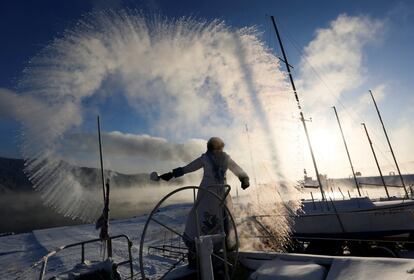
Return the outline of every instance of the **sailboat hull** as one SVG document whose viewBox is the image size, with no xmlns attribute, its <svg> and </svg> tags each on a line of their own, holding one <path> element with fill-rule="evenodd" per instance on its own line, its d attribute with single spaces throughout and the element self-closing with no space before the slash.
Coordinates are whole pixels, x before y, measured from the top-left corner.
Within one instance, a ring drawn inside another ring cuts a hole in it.
<svg viewBox="0 0 414 280">
<path fill-rule="evenodd" d="M 295 218 L 294 232 L 296 236 L 326 236 L 357 237 L 377 237 L 401 234 L 408 234 L 414 232 L 414 200 L 403 200 L 371 202 L 364 198 L 348 200 L 350 203 L 336 201 L 332 202 L 310 202 L 304 203 L 304 212 Z M 359 205 L 359 207 L 353 207 L 347 204 Z"/>
</svg>

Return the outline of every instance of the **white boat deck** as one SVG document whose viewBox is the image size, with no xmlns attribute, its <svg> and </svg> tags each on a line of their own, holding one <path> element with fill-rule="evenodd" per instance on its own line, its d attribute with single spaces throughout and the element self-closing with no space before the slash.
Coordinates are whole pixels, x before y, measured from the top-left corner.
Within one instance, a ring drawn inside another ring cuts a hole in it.
<svg viewBox="0 0 414 280">
<path fill-rule="evenodd" d="M 355 280 L 359 279 L 376 280 L 414 280 L 414 259 L 376 258 L 340 257 L 309 255 L 254 252 L 241 252 L 240 259 L 243 265 L 255 272 L 251 275 L 250 279 L 259 280 L 266 280 L 270 279 L 287 280 Z"/>
</svg>

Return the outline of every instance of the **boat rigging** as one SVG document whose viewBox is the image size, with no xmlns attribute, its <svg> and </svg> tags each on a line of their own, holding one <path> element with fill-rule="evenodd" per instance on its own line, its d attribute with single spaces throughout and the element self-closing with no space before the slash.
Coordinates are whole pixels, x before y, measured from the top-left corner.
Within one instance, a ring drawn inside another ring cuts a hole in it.
<svg viewBox="0 0 414 280">
<path fill-rule="evenodd" d="M 304 116 L 296 88 L 291 71 L 291 67 L 288 61 L 279 32 L 275 21 L 274 16 L 270 16 L 281 50 L 284 59 L 279 59 L 284 62 L 288 73 L 289 78 L 293 91 L 296 101 L 300 116 L 300 119 L 302 123 L 305 133 L 312 160 L 320 190 L 322 199 L 323 201 L 326 200 L 318 168 L 311 143 L 309 134 Z"/>
</svg>

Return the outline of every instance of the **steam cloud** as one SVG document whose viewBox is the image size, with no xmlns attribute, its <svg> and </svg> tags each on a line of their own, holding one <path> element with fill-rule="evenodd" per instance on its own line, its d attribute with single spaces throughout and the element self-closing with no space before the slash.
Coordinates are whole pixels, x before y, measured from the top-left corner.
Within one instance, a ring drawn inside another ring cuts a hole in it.
<svg viewBox="0 0 414 280">
<path fill-rule="evenodd" d="M 110 156 L 124 156 L 141 157 L 158 161 L 189 162 L 202 153 L 205 149 L 205 140 L 193 139 L 181 144 L 175 144 L 167 141 L 167 139 L 159 137 L 153 137 L 149 135 L 139 135 L 127 133 L 122 133 L 118 131 L 111 132 L 102 134 L 102 142 L 105 143 L 105 155 Z M 80 154 L 83 153 L 88 153 L 92 150 L 96 149 L 97 138 L 96 134 L 86 133 L 77 133 L 68 136 L 63 146 L 66 147 L 66 150 L 71 153 L 75 152 Z"/>
<path fill-rule="evenodd" d="M 122 104 L 122 110 L 126 110 L 135 116 L 148 129 L 138 134 L 115 131 L 104 133 L 103 138 L 105 157 L 105 167 L 113 170 L 140 173 L 155 170 L 167 170 L 184 164 L 205 150 L 205 140 L 212 136 L 221 136 L 225 141 L 227 150 L 250 174 L 255 165 L 258 183 L 278 181 L 283 187 L 288 185 L 289 162 L 281 160 L 291 154 L 286 148 L 280 149 L 295 138 L 296 132 L 292 129 L 294 102 L 276 59 L 260 40 L 254 28 L 233 29 L 218 21 L 203 22 L 188 18 L 173 20 L 156 17 L 150 20 L 135 12 L 109 12 L 89 15 L 50 44 L 38 55 L 31 60 L 20 83 L 19 93 L 1 91 L 0 98 L 7 101 L 9 113 L 23 123 L 23 154 L 26 160 L 26 171 L 34 185 L 48 204 L 67 216 L 90 220 L 96 218 L 101 208 L 100 189 L 83 186 L 71 171 L 71 166 L 67 162 L 96 167 L 98 162 L 95 127 L 91 128 L 96 115 L 104 106 L 103 121 L 113 100 Z M 249 136 L 244 131 L 245 123 L 249 125 Z M 253 158 L 249 157 L 249 150 L 253 153 Z M 275 199 L 282 199 L 275 193 Z"/>
<path fill-rule="evenodd" d="M 331 104 L 336 104 L 338 99 L 348 91 L 356 88 L 363 83 L 365 74 L 367 73 L 363 66 L 363 50 L 367 45 L 375 40 L 384 24 L 380 21 L 366 16 L 350 16 L 343 14 L 330 23 L 328 28 L 317 29 L 315 38 L 305 47 L 304 51 L 305 55 L 302 59 L 300 65 L 300 82 L 304 95 L 306 106 L 313 109 L 330 108 Z M 314 68 L 327 84 L 327 86 L 319 79 L 315 77 Z"/>
</svg>

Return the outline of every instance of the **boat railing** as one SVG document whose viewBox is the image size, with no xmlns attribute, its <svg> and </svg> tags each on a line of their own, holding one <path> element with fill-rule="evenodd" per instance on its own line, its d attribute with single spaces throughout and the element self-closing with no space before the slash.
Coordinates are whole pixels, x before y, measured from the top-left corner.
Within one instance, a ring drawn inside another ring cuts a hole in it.
<svg viewBox="0 0 414 280">
<path fill-rule="evenodd" d="M 181 259 L 182 257 L 186 257 L 188 253 L 188 249 L 184 246 L 176 246 L 172 245 L 162 244 L 163 245 L 155 246 L 148 246 L 147 253 L 149 254 L 153 254 L 153 252 L 161 252 L 163 257 L 165 257 L 177 259 Z"/>
<path fill-rule="evenodd" d="M 338 186 L 338 190 L 341 196 L 339 199 L 335 196 L 334 191 L 331 187 L 331 193 L 326 193 L 329 199 L 323 200 L 314 196 L 313 192 L 309 192 L 311 198 L 302 198 L 301 201 L 304 202 L 312 202 L 313 210 L 317 210 L 319 204 L 322 209 L 324 204 L 329 211 L 329 205 L 328 200 L 332 200 L 333 202 L 340 201 L 348 201 L 353 200 L 357 203 L 359 203 L 359 199 L 369 198 L 372 202 L 385 201 L 391 201 L 402 200 L 402 202 L 408 201 L 414 199 L 414 195 L 412 194 L 408 197 L 404 195 L 399 194 L 391 195 L 388 197 L 381 197 L 381 196 L 373 198 L 366 191 L 366 195 L 358 197 L 359 196 L 352 196 L 349 190 L 347 191 L 348 195 L 347 198 Z M 396 188 L 400 188 L 403 186 L 395 185 L 387 185 L 387 187 Z M 373 186 L 381 186 L 376 184 L 370 184 L 360 183 L 360 185 Z M 413 185 L 409 185 L 410 193 L 411 191 Z"/>
<path fill-rule="evenodd" d="M 380 187 L 384 185 L 382 185 L 377 183 L 367 183 L 359 182 L 360 185 L 372 186 L 376 186 Z M 386 184 L 387 187 L 402 188 L 404 187 L 400 185 L 398 185 Z"/>
<path fill-rule="evenodd" d="M 49 258 L 66 249 L 81 246 L 81 264 L 85 263 L 85 245 L 90 243 L 101 242 L 103 241 L 100 238 L 94 239 L 70 244 L 59 247 L 56 249 L 43 256 L 41 260 L 33 264 L 32 269 L 42 264 L 39 277 L 39 280 L 43 280 L 46 273 L 46 269 L 48 262 Z M 133 279 L 133 275 L 134 275 L 133 271 L 132 250 L 132 243 L 129 237 L 124 234 L 114 236 L 110 236 L 107 244 L 108 248 L 108 257 L 112 257 L 112 240 L 117 239 L 125 238 L 127 242 L 128 252 L 128 259 L 120 262 L 115 265 L 119 266 L 129 264 L 130 272 L 130 278 L 128 279 Z"/>
<path fill-rule="evenodd" d="M 295 236 L 295 235 L 291 237 L 297 242 L 305 244 L 311 242 L 331 242 L 335 242 L 345 244 L 349 248 L 353 246 L 362 246 L 366 245 L 372 248 L 376 248 L 382 251 L 387 253 L 387 256 L 392 257 L 401 257 L 398 252 L 403 248 L 414 248 L 414 240 L 407 238 L 402 238 L 394 237 L 378 239 L 379 238 L 353 238 L 327 237 L 305 236 Z M 266 236 L 262 237 L 266 239 Z"/>
</svg>

